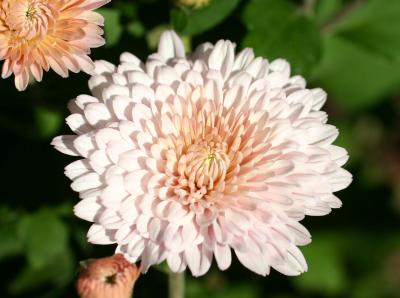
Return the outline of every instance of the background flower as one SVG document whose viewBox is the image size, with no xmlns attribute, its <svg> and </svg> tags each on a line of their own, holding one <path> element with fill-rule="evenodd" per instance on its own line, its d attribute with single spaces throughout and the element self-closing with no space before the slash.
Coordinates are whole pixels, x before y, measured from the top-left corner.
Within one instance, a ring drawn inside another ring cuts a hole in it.
<svg viewBox="0 0 400 298">
<path fill-rule="evenodd" d="M 89 56 L 91 48 L 95 48 L 103 45 L 104 41 L 101 36 L 104 31 L 98 26 L 102 26 L 104 21 L 102 16 L 93 10 L 109 2 L 111 0 L 57 0 L 53 1 L 45 0 L 3 0 L 0 6 L 0 61 L 4 60 L 2 71 L 2 78 L 6 78 L 13 74 L 15 75 L 15 84 L 18 90 L 23 90 L 28 86 L 30 74 L 38 81 L 42 81 L 43 70 L 47 71 L 51 68 L 62 77 L 68 77 L 68 71 L 77 72 L 81 70 L 91 74 L 92 68 L 92 61 Z"/>
<path fill-rule="evenodd" d="M 298 76 L 290 77 L 290 66 L 286 61 L 278 59 L 270 63 L 266 59 L 254 57 L 253 51 L 247 48 L 235 55 L 235 47 L 231 42 L 220 40 L 214 45 L 208 43 L 200 45 L 192 55 L 186 57 L 183 44 L 174 31 L 168 31 L 162 34 L 157 53 L 151 55 L 145 64 L 129 53 L 121 55 L 121 64 L 117 67 L 105 61 L 96 62 L 95 74 L 89 83 L 93 96 L 81 95 L 69 105 L 72 115 L 67 118 L 67 122 L 76 135 L 56 137 L 52 144 L 63 153 L 85 157 L 66 167 L 66 175 L 73 180 L 72 188 L 80 193 L 82 200 L 75 207 L 75 215 L 94 222 L 88 233 L 89 242 L 100 244 L 118 243 L 117 251 L 133 262 L 140 260 L 144 270 L 165 260 L 173 272 L 182 271 L 188 266 L 194 276 L 203 275 L 208 271 L 214 256 L 220 269 L 224 270 L 231 265 L 231 247 L 244 266 L 261 275 L 269 274 L 271 267 L 287 275 L 296 275 L 307 270 L 306 261 L 297 246 L 310 243 L 310 234 L 299 222 L 306 215 L 325 215 L 342 204 L 332 193 L 345 188 L 351 182 L 351 175 L 341 168 L 348 158 L 345 150 L 331 144 L 338 134 L 336 127 L 326 124 L 327 115 L 319 110 L 326 100 L 326 93 L 320 89 L 306 90 L 304 78 Z"/>
</svg>

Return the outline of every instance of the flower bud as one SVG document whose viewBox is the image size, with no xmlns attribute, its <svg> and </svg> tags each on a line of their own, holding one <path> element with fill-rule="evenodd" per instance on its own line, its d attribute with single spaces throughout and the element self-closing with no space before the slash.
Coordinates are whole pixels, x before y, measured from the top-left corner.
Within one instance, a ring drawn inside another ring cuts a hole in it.
<svg viewBox="0 0 400 298">
<path fill-rule="evenodd" d="M 122 254 L 116 254 L 116 255 L 109 257 L 93 260 L 89 260 L 81 263 L 82 267 L 76 286 L 78 293 L 81 298 L 127 298 L 131 297 L 135 283 L 140 274 L 140 269 L 134 264 L 132 264 L 125 259 Z"/>
</svg>

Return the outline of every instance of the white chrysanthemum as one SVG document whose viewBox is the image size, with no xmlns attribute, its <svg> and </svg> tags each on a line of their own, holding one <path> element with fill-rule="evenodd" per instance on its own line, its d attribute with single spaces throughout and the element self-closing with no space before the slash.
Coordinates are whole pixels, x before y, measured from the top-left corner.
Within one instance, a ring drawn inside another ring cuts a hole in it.
<svg viewBox="0 0 400 298">
<path fill-rule="evenodd" d="M 215 45 L 207 43 L 200 46 L 193 54 L 186 56 L 182 42 L 174 32 L 168 31 L 162 35 L 157 53 L 151 55 L 145 64 L 131 54 L 123 53 L 119 67 L 102 60 L 96 63 L 96 75 L 91 78 L 89 84 L 93 96 L 80 95 L 70 105 L 71 114 L 66 121 L 77 135 L 61 136 L 53 139 L 53 145 L 63 153 L 84 157 L 66 167 L 66 175 L 73 181 L 72 188 L 79 193 L 82 200 L 75 206 L 75 215 L 94 223 L 88 233 L 89 241 L 96 244 L 117 244 L 117 251 L 133 262 L 140 260 L 144 269 L 166 260 L 172 271 L 179 272 L 189 267 L 194 276 L 206 274 L 214 258 L 222 271 L 231 265 L 231 248 L 241 263 L 252 271 L 262 275 L 268 274 L 271 267 L 287 275 L 296 275 L 307 270 L 306 261 L 297 246 L 310 243 L 310 234 L 299 222 L 306 215 L 325 215 L 342 204 L 332 193 L 348 186 L 352 176 L 340 167 L 349 159 L 345 150 L 332 144 L 339 133 L 335 127 L 327 124 L 327 114 L 319 110 L 327 98 L 322 89 L 306 89 L 305 80 L 299 76 L 290 77 L 290 65 L 281 58 L 270 63 L 261 57 L 255 58 L 252 49 L 246 49 L 235 55 L 233 43 L 222 40 Z"/>
</svg>

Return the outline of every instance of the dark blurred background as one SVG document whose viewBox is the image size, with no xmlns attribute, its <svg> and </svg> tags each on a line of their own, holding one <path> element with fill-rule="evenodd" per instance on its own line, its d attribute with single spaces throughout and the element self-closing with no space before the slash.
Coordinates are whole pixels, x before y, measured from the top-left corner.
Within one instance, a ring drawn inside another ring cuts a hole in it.
<svg viewBox="0 0 400 298">
<path fill-rule="evenodd" d="M 383 298 L 400 297 L 400 76 L 400 0 L 208 0 L 175 0 L 114 0 L 100 11 L 106 18 L 105 32 L 108 45 L 93 52 L 92 59 L 105 59 L 117 64 L 121 51 L 129 51 L 143 59 L 155 49 L 159 36 L 164 29 L 172 27 L 183 37 L 188 50 L 205 41 L 214 42 L 221 38 L 233 40 L 241 48 L 248 46 L 255 48 L 256 54 L 272 59 L 281 57 L 291 61 L 293 74 L 301 74 L 307 79 L 309 87 L 323 87 L 330 96 L 324 108 L 330 115 L 329 122 L 340 128 L 340 136 L 335 143 L 348 149 L 351 158 L 346 168 L 354 174 L 354 181 L 348 189 L 337 194 L 343 200 L 343 207 L 324 217 L 309 217 L 302 221 L 312 234 L 313 242 L 302 249 L 309 264 L 309 271 L 298 277 L 287 277 L 274 271 L 267 277 L 263 278 L 249 271 L 235 261 L 227 271 L 219 272 L 215 267 L 205 276 L 197 279 L 187 278 L 187 298 L 275 298 L 316 297 Z M 85 237 L 89 224 L 75 217 L 71 209 L 79 197 L 69 189 L 69 179 L 64 177 L 63 167 L 73 160 L 55 151 L 49 144 L 53 136 L 69 133 L 63 118 L 68 115 L 66 104 L 73 97 L 88 92 L 86 74 L 71 75 L 69 79 L 63 79 L 49 72 L 41 83 L 32 83 L 26 92 L 18 93 L 11 80 L 0 80 L 0 132 L 3 140 L 1 145 L 0 258 L 1 274 L 0 297 L 75 297 L 73 284 L 80 260 L 111 255 L 114 250 L 114 246 L 95 246 L 88 244 Z M 140 278 L 135 288 L 135 297 L 167 297 L 167 278 L 160 270 L 152 269 Z M 197 2 L 202 8 L 195 8 L 190 2 Z"/>
</svg>

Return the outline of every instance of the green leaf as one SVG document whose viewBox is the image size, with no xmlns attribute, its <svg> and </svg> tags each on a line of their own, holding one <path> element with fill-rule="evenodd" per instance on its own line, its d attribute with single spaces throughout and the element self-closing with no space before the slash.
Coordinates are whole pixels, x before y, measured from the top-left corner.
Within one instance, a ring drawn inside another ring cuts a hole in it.
<svg viewBox="0 0 400 298">
<path fill-rule="evenodd" d="M 35 118 L 37 130 L 40 137 L 44 138 L 48 138 L 54 136 L 59 130 L 64 121 L 62 115 L 56 111 L 43 108 L 39 107 L 35 109 Z"/>
<path fill-rule="evenodd" d="M 182 33 L 190 36 L 196 35 L 206 31 L 216 26 L 229 16 L 237 6 L 241 0 L 212 0 L 208 5 L 202 8 L 198 9 L 193 9 L 189 11 L 188 16 L 188 21 L 187 25 L 185 29 Z"/>
<path fill-rule="evenodd" d="M 31 267 L 36 268 L 42 268 L 55 256 L 64 250 L 67 245 L 68 231 L 66 226 L 53 211 L 47 209 L 43 209 L 36 213 L 27 215 L 26 215 L 20 220 L 18 234 L 23 244 L 27 259 Z"/>
<path fill-rule="evenodd" d="M 0 228 L 0 237 L 1 241 L 0 250 L 0 260 L 14 256 L 22 253 L 23 252 L 22 248 L 22 244 L 17 234 L 17 224 L 16 222 L 12 222 L 7 224 L 2 224 Z"/>
<path fill-rule="evenodd" d="M 400 81 L 400 63 L 391 62 L 384 58 L 376 55 L 365 49 L 340 37 L 332 36 L 326 36 L 324 43 L 324 56 L 321 62 L 313 74 L 313 79 L 319 83 L 323 88 L 327 90 L 331 98 L 347 109 L 356 110 L 367 108 L 385 99 L 385 95 L 394 90 L 398 85 Z"/>
<path fill-rule="evenodd" d="M 334 29 L 335 33 L 341 36 L 371 52 L 385 57 L 390 60 L 395 60 L 400 61 L 400 1 L 396 0 L 387 0 L 385 1 L 377 0 L 366 1 L 362 6 L 356 8 L 342 20 Z"/>
<path fill-rule="evenodd" d="M 171 19 L 172 27 L 178 32 L 182 32 L 186 27 L 188 23 L 188 14 L 187 10 L 182 8 L 183 9 L 175 9 L 171 10 Z"/>
<path fill-rule="evenodd" d="M 249 283 L 241 283 L 233 285 L 225 285 L 221 284 L 221 280 L 217 280 L 218 284 L 213 284 L 209 274 L 206 278 L 202 284 L 198 280 L 190 279 L 187 280 L 187 298 L 201 298 L 205 297 L 212 298 L 253 298 L 260 297 L 259 293 L 259 289 L 253 284 Z"/>
<path fill-rule="evenodd" d="M 300 276 L 293 279 L 295 285 L 302 290 L 308 292 L 317 292 L 330 295 L 338 295 L 346 289 L 347 285 L 347 279 L 342 262 L 343 252 L 340 248 L 341 242 L 341 238 L 334 235 L 324 235 L 320 234 L 313 237 L 313 242 L 309 245 L 303 248 L 301 248 L 308 263 L 308 271 Z"/>
<path fill-rule="evenodd" d="M 73 257 L 70 250 L 66 247 L 57 255 L 51 257 L 45 266 L 39 268 L 30 266 L 25 267 L 17 276 L 8 287 L 9 292 L 14 295 L 34 290 L 44 285 L 51 284 L 50 291 L 64 286 L 71 281 L 74 271 L 75 266 Z"/>
<path fill-rule="evenodd" d="M 137 19 L 138 13 L 138 4 L 134 2 L 122 2 L 118 1 L 120 2 L 115 2 L 115 6 L 122 15 L 130 19 Z"/>
<path fill-rule="evenodd" d="M 129 23 L 126 28 L 127 32 L 134 36 L 134 37 L 138 38 L 142 37 L 145 33 L 146 30 L 142 23 L 139 21 L 134 21 L 130 23 Z"/>
<path fill-rule="evenodd" d="M 304 16 L 300 15 L 295 6 L 290 2 L 286 0 L 252 0 L 246 5 L 243 16 L 243 22 L 247 25 L 248 32 L 242 44 L 245 46 L 254 48 L 256 54 L 263 56 L 271 60 L 277 58 L 285 58 L 291 63 L 292 69 L 292 73 L 297 74 L 307 75 L 315 64 L 319 61 L 321 54 L 321 40 L 319 30 L 312 21 Z M 262 11 L 262 16 L 259 15 Z"/>
<path fill-rule="evenodd" d="M 343 6 L 343 0 L 319 0 L 315 2 L 317 3 L 316 4 L 314 17 L 317 23 L 317 24 L 322 25 L 330 20 L 335 14 L 339 12 L 339 11 Z"/>
<path fill-rule="evenodd" d="M 105 19 L 104 32 L 105 30 L 106 45 L 107 47 L 111 47 L 117 44 L 119 41 L 123 31 L 121 23 L 121 14 L 119 10 L 110 8 L 102 8 L 97 11 L 102 14 Z"/>
</svg>

